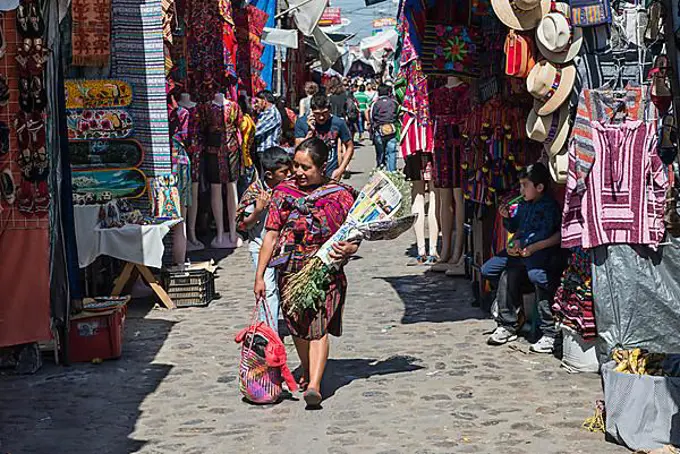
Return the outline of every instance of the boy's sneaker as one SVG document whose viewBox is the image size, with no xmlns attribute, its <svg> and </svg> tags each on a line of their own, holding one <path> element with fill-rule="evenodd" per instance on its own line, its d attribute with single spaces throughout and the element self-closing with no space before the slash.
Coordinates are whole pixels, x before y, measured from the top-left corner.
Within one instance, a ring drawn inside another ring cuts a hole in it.
<svg viewBox="0 0 680 454">
<path fill-rule="evenodd" d="M 538 353 L 552 353 L 554 349 L 555 339 L 551 337 L 542 336 L 538 341 L 530 346 L 530 351 Z"/>
<path fill-rule="evenodd" d="M 504 327 L 498 326 L 494 331 L 488 339 L 487 342 L 490 345 L 501 345 L 517 340 L 518 336 L 510 331 Z"/>
</svg>

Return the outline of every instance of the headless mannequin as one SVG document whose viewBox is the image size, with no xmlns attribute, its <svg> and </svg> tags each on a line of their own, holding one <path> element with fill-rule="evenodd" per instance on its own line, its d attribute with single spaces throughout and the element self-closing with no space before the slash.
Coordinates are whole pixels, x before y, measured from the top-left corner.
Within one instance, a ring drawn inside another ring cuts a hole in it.
<svg viewBox="0 0 680 454">
<path fill-rule="evenodd" d="M 426 181 L 413 181 L 412 186 L 412 213 L 419 215 L 414 225 L 418 252 L 419 257 L 427 256 L 436 257 L 437 242 L 439 230 L 437 223 L 436 208 L 436 202 L 433 191 L 426 192 Z M 426 197 L 429 197 L 429 205 L 427 214 L 429 235 L 429 253 L 426 249 L 425 238 L 425 205 Z"/>
<path fill-rule="evenodd" d="M 185 204 L 180 207 L 180 214 L 182 221 L 173 227 L 173 264 L 183 266 L 186 260 L 187 245 L 186 226 L 186 214 L 187 208 Z M 171 127 L 171 134 L 175 135 L 188 128 L 188 124 L 182 122 L 189 121 L 187 116 L 180 118 L 179 113 L 179 109 L 186 110 L 185 107 L 176 102 L 175 98 L 169 98 L 169 105 L 172 109 L 172 118 L 170 123 Z M 176 152 L 173 144 L 173 154 Z M 173 160 L 177 158 L 173 156 Z"/>
<path fill-rule="evenodd" d="M 199 186 L 198 182 L 192 183 L 192 202 L 188 209 L 185 217 L 186 221 L 185 230 L 186 228 L 187 244 L 186 249 L 188 252 L 201 250 L 205 249 L 204 244 L 197 239 L 195 229 L 198 211 Z M 179 105 L 188 109 L 192 109 L 196 107 L 196 103 L 192 101 L 190 95 L 187 93 L 182 93 L 178 102 Z M 189 140 L 194 140 L 196 139 L 190 136 Z"/>
<path fill-rule="evenodd" d="M 213 216 L 216 224 L 217 230 L 216 236 L 211 243 L 211 247 L 218 249 L 231 249 L 241 247 L 243 242 L 236 230 L 235 216 L 238 202 L 237 187 L 237 182 L 228 182 L 226 187 L 229 232 L 224 231 L 224 215 L 223 211 L 224 205 L 222 194 L 222 184 L 211 184 L 211 204 Z M 216 93 L 212 102 L 216 105 L 223 106 L 225 103 L 225 96 L 221 93 Z"/>
<path fill-rule="evenodd" d="M 465 211 L 464 210 L 464 200 L 463 193 L 461 188 L 436 188 L 435 191 L 439 209 L 439 215 L 442 237 L 441 261 L 432 267 L 432 271 L 441 272 L 447 272 L 448 275 L 460 275 L 464 274 L 463 252 Z M 446 88 L 455 88 L 465 83 L 455 76 L 449 76 L 445 85 Z M 455 240 L 452 238 L 455 230 Z"/>
</svg>

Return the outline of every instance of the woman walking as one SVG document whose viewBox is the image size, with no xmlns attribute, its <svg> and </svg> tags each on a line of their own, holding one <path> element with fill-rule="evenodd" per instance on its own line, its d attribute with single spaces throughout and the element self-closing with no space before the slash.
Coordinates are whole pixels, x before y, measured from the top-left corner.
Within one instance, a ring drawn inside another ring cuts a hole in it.
<svg viewBox="0 0 680 454">
<path fill-rule="evenodd" d="M 267 230 L 260 253 L 254 291 L 257 298 L 262 298 L 266 294 L 264 275 L 268 264 L 278 269 L 278 280 L 281 296 L 286 294 L 285 288 L 291 275 L 302 269 L 305 264 L 341 226 L 353 204 L 357 193 L 352 188 L 332 181 L 325 177 L 325 168 L 329 150 L 324 142 L 317 138 L 310 138 L 300 144 L 294 156 L 293 179 L 279 184 L 273 193 L 266 226 Z M 302 389 L 306 389 L 304 398 L 309 408 L 318 407 L 322 401 L 321 382 L 329 353 L 329 335 L 340 336 L 342 332 L 342 314 L 347 288 L 347 280 L 342 269 L 333 275 L 324 302 L 317 311 L 309 310 L 300 314 L 288 314 L 289 301 L 282 299 L 281 306 L 301 361 L 303 373 L 300 383 Z M 358 244 L 341 242 L 334 245 L 332 257 L 337 260 L 346 260 L 358 250 Z"/>
</svg>

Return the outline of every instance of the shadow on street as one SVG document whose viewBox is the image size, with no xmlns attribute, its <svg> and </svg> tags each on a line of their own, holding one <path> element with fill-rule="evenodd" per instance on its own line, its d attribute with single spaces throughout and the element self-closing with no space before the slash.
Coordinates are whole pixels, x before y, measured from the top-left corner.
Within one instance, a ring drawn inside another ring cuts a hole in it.
<svg viewBox="0 0 680 454">
<path fill-rule="evenodd" d="M 468 283 L 463 279 L 447 277 L 442 274 L 426 273 L 428 274 L 409 275 L 393 277 L 375 277 L 389 283 L 398 294 L 404 305 L 404 314 L 401 320 L 401 324 L 409 324 L 427 322 L 452 322 L 470 319 L 486 319 L 487 317 L 481 310 L 470 305 L 472 298 Z"/>
<path fill-rule="evenodd" d="M 148 310 L 144 302 L 137 307 L 132 303 L 126 320 L 124 353 L 122 359 L 106 361 L 99 365 L 80 363 L 65 367 L 48 363 L 34 376 L 0 376 L 0 428 L 0 452 L 29 452 L 41 453 L 54 452 L 127 454 L 139 450 L 148 442 L 131 438 L 141 412 L 140 407 L 148 395 L 153 394 L 174 366 L 152 363 L 168 336 L 175 322 L 142 318 Z M 22 451 L 15 448 L 21 446 Z"/>
<path fill-rule="evenodd" d="M 397 355 L 384 360 L 368 359 L 329 359 L 326 368 L 321 392 L 325 399 L 332 397 L 336 391 L 358 379 L 366 379 L 370 377 L 387 375 L 410 372 L 422 369 L 424 367 L 416 364 L 420 359 L 411 356 Z"/>
</svg>

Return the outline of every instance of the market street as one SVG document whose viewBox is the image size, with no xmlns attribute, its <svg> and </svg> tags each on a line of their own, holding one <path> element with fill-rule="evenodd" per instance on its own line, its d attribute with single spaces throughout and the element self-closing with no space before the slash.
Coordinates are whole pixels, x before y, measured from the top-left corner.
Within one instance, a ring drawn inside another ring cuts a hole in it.
<svg viewBox="0 0 680 454">
<path fill-rule="evenodd" d="M 151 310 L 149 305 L 133 302 L 127 320 L 123 358 L 98 365 L 79 364 L 66 368 L 46 364 L 35 376 L 0 377 L 0 452 L 13 454 L 110 453 L 331 453 L 541 453 L 622 453 L 628 450 L 606 442 L 603 434 L 591 434 L 580 426 L 593 413 L 595 401 L 603 396 L 598 375 L 568 375 L 553 356 L 529 354 L 525 341 L 499 347 L 486 346 L 486 334 L 495 325 L 472 306 L 469 282 L 425 273 L 423 268 L 405 266 L 414 237 L 411 232 L 390 243 L 365 243 L 347 270 L 350 288 L 344 319 L 344 336 L 333 340 L 325 378 L 323 410 L 306 412 L 302 401 L 287 400 L 276 406 L 257 407 L 241 402 L 237 377 L 239 350 L 232 337 L 248 323 L 251 314 L 253 273 L 246 246 L 219 261 L 218 287 L 222 297 L 206 308 L 175 310 Z M 358 188 L 366 181 L 373 158 L 373 147 L 363 146 L 357 151 L 351 183 Z M 297 366 L 297 357 L 289 341 L 289 364 Z"/>
</svg>

